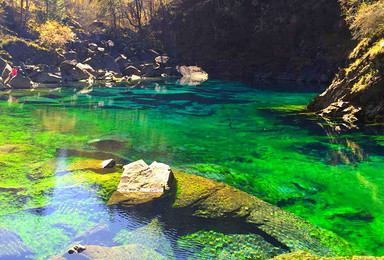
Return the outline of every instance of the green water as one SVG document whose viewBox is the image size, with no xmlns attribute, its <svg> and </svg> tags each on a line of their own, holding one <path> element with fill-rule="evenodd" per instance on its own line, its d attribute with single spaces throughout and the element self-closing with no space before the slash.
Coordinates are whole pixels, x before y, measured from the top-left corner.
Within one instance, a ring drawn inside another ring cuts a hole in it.
<svg viewBox="0 0 384 260">
<path fill-rule="evenodd" d="M 77 85 L 64 87 L 60 89 L 44 88 L 32 91 L 14 91 L 0 94 L 0 225 L 17 232 L 26 244 L 38 251 L 38 258 L 46 258 L 62 251 L 71 240 L 89 227 L 101 222 L 119 223 L 115 229 L 133 229 L 149 223 L 150 219 L 126 215 L 117 217 L 104 203 L 118 182 L 120 172 L 103 177 L 90 173 L 50 174 L 49 168 L 36 178 L 30 176 L 53 160 L 57 168 L 52 171 L 57 172 L 79 158 L 70 157 L 62 152 L 69 149 L 89 151 L 89 143 L 99 139 L 116 140 L 123 145 L 116 148 L 104 147 L 97 149 L 118 156 L 123 163 L 143 159 L 149 163 L 155 160 L 169 164 L 173 168 L 222 181 L 281 207 L 319 226 L 332 231 L 363 249 L 369 254 L 384 255 L 384 192 L 384 135 L 382 126 L 366 126 L 356 130 L 350 130 L 342 126 L 329 125 L 305 111 L 305 105 L 318 93 L 293 84 L 276 84 L 268 86 L 219 81 L 208 81 L 199 86 L 179 86 L 175 82 L 155 81 L 132 85 L 120 85 L 109 88 L 102 85 L 93 85 L 93 91 L 87 94 L 75 94 L 85 86 Z M 184 258 L 182 249 L 174 245 L 176 258 Z M 171 233 L 167 234 L 169 240 L 177 240 Z"/>
</svg>

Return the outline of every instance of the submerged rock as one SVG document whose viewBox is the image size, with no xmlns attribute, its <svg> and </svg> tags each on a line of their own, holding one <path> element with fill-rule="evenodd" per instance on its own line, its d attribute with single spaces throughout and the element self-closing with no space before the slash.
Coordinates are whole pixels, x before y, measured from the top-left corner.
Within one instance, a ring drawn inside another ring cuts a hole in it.
<svg viewBox="0 0 384 260">
<path fill-rule="evenodd" d="M 163 256 L 154 250 L 145 246 L 137 244 L 131 245 L 126 245 L 114 247 L 107 247 L 92 245 L 86 245 L 86 250 L 78 254 L 71 254 L 67 253 L 62 255 L 51 258 L 53 260 L 62 260 L 69 259 L 77 260 L 81 259 L 88 260 L 95 260 L 116 259 L 144 260 L 142 259 L 150 260 L 166 260 L 167 258 Z"/>
<path fill-rule="evenodd" d="M 72 242 L 72 244 L 86 244 L 93 245 L 108 246 L 112 246 L 113 235 L 111 231 L 106 223 L 99 223 L 75 238 Z"/>
<path fill-rule="evenodd" d="M 0 259 L 28 259 L 28 255 L 30 257 L 34 254 L 35 254 L 23 241 L 20 237 L 20 236 L 13 232 L 7 229 L 0 227 Z"/>
<path fill-rule="evenodd" d="M 174 181 L 174 176 L 169 166 L 161 163 L 154 162 L 149 166 L 142 160 L 140 160 L 124 166 L 124 171 L 120 183 L 116 192 L 115 191 L 107 204 L 111 204 L 122 203 L 126 205 L 133 205 L 145 203 L 162 197 L 169 191 Z"/>
<path fill-rule="evenodd" d="M 362 252 L 331 232 L 322 229 L 296 216 L 246 193 L 224 184 L 212 180 L 197 176 L 190 175 L 177 171 L 173 172 L 177 182 L 177 191 L 174 203 L 172 208 L 180 209 L 182 214 L 186 214 L 204 218 L 219 219 L 230 219 L 234 221 L 239 221 L 251 225 L 258 230 L 266 240 L 273 241 L 276 246 L 292 250 L 307 250 L 313 253 L 325 256 L 344 255 L 351 255 Z"/>
<path fill-rule="evenodd" d="M 257 234 L 229 234 L 217 232 L 210 230 L 212 231 L 201 231 L 181 237 L 177 242 L 178 247 L 187 249 L 194 245 L 197 248 L 197 252 L 189 259 L 267 259 L 284 253 L 288 253 L 290 251 L 275 246 L 267 241 L 261 236 Z"/>
<path fill-rule="evenodd" d="M 121 230 L 112 241 L 125 245 L 138 244 L 151 248 L 157 252 L 167 257 L 167 259 L 174 259 L 174 256 L 172 248 L 169 242 L 163 233 L 163 229 L 158 219 L 154 219 L 147 225 L 130 232 L 125 230 Z"/>
</svg>

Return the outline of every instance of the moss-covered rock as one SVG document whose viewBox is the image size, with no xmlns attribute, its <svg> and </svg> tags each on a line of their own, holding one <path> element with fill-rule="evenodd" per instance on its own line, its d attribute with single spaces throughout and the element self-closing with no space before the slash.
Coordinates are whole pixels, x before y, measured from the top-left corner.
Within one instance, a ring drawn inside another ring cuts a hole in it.
<svg viewBox="0 0 384 260">
<path fill-rule="evenodd" d="M 274 239 L 276 243 L 283 247 L 292 250 L 308 250 L 313 253 L 325 256 L 346 255 L 353 255 L 357 253 L 362 253 L 359 249 L 348 243 L 331 232 L 321 229 L 310 223 L 296 216 L 246 193 L 224 184 L 198 176 L 189 175 L 179 171 L 173 171 L 177 182 L 177 191 L 173 207 L 182 209 L 185 213 L 200 217 L 209 218 L 223 218 L 244 223 L 250 224 L 268 237 Z"/>
<path fill-rule="evenodd" d="M 213 259 L 267 259 L 288 252 L 286 250 L 279 248 L 267 242 L 264 238 L 257 234 L 228 234 L 211 231 L 200 231 L 182 237 L 176 242 L 180 248 L 184 247 L 189 248 L 191 244 L 201 248 L 198 252 L 191 256 L 190 259 L 204 259 L 208 258 Z"/>
</svg>

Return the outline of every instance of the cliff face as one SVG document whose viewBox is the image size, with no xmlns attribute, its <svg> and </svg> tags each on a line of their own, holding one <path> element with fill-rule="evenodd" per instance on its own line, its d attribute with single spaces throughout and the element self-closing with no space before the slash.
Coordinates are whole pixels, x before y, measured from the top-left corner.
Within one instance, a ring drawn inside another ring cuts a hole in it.
<svg viewBox="0 0 384 260">
<path fill-rule="evenodd" d="M 358 122 L 384 122 L 384 39 L 382 38 L 384 31 L 384 27 L 379 27 L 381 19 L 384 19 L 384 5 L 378 1 L 370 1 L 371 7 L 360 7 L 360 13 L 347 13 L 346 19 L 352 21 L 352 28 L 356 24 L 360 26 L 360 33 L 363 37 L 357 46 L 350 54 L 348 60 L 348 65 L 344 69 L 340 69 L 329 88 L 323 93 L 315 98 L 308 106 L 309 109 L 316 112 L 322 116 L 335 119 L 341 119 L 353 126 Z M 356 10 L 362 4 L 357 1 L 354 8 L 348 10 Z"/>
<path fill-rule="evenodd" d="M 258 78 L 268 78 L 307 81 L 330 81 L 336 72 L 338 67 L 343 66 L 346 58 L 354 45 L 347 27 L 341 15 L 339 3 L 335 0 L 294 0 L 290 1 L 274 0 L 179 0 L 171 12 L 173 14 L 171 27 L 174 32 L 174 47 L 180 60 L 193 64 L 195 63 L 207 69 L 210 74 L 219 77 L 229 77 L 245 79 Z"/>
<path fill-rule="evenodd" d="M 350 65 L 346 68 L 339 71 L 329 88 L 323 93 L 315 98 L 308 106 L 309 109 L 317 112 L 324 117 L 339 118 L 352 124 L 357 121 L 368 122 L 384 122 L 384 57 L 384 40 L 363 39 L 351 55 Z"/>
</svg>

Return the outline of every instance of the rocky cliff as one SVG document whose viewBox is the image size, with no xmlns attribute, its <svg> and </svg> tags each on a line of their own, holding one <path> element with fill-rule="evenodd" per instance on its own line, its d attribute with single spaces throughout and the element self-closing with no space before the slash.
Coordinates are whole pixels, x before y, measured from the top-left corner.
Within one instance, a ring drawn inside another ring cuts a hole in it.
<svg viewBox="0 0 384 260">
<path fill-rule="evenodd" d="M 354 126 L 359 123 L 364 122 L 384 122 L 384 105 L 383 101 L 384 93 L 384 39 L 382 37 L 384 32 L 383 28 L 378 26 L 384 17 L 384 5 L 377 1 L 372 1 L 371 6 L 365 7 L 360 3 L 360 11 L 356 14 L 347 14 L 346 18 L 352 21 L 352 28 L 360 26 L 360 30 L 361 40 L 349 56 L 348 61 L 348 66 L 340 70 L 327 90 L 323 93 L 315 98 L 308 106 L 309 109 L 316 112 L 326 118 L 338 119 L 347 122 L 349 126 Z M 359 5 L 358 0 L 356 2 L 355 10 Z"/>
</svg>

